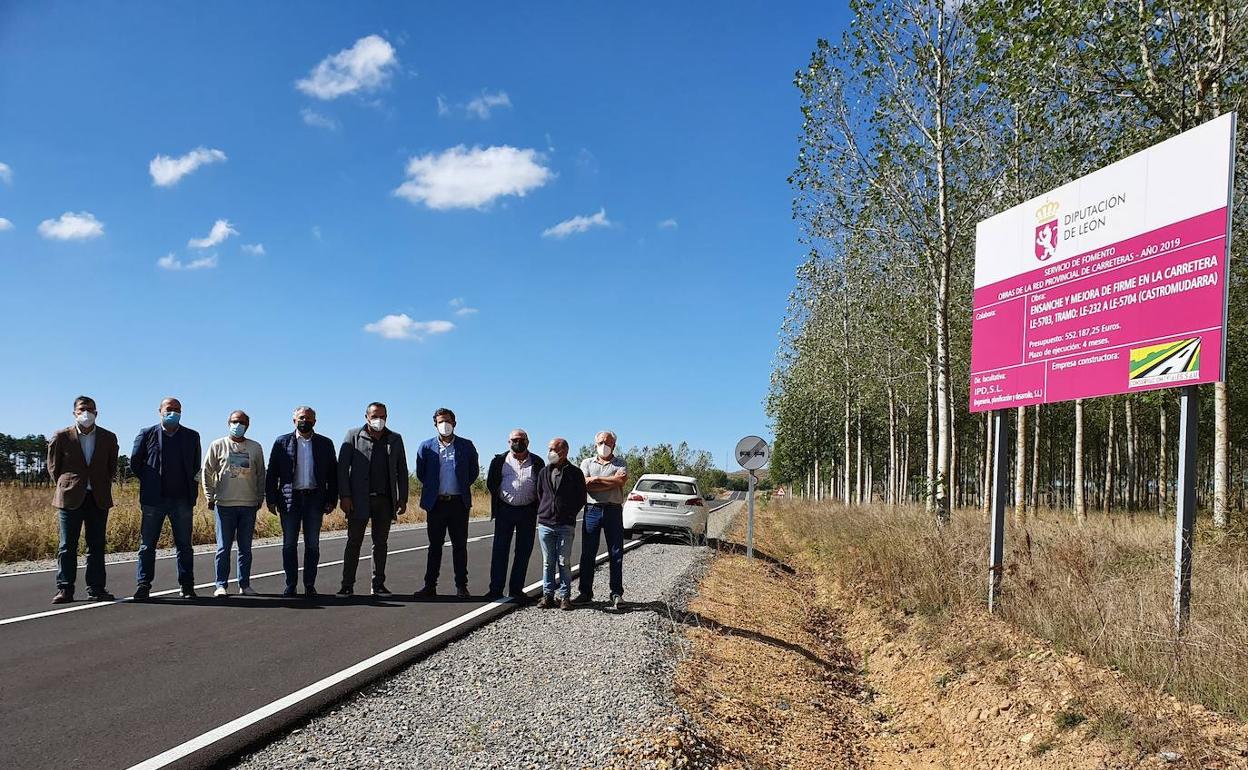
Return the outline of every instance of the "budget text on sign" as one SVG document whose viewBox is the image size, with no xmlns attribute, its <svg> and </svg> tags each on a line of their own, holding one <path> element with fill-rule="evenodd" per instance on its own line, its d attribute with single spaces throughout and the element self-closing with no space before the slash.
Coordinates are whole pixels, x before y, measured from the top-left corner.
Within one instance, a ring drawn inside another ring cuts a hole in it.
<svg viewBox="0 0 1248 770">
<path fill-rule="evenodd" d="M 1235 116 L 1229 113 L 986 220 L 977 227 L 972 332 L 970 411 L 975 412 L 1223 380 L 1224 373 L 1225 315 Z"/>
</svg>

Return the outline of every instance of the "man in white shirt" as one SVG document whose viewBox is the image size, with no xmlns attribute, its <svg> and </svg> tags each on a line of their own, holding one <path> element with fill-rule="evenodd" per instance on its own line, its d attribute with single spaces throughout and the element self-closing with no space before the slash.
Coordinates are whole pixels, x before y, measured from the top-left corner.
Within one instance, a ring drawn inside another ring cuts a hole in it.
<svg viewBox="0 0 1248 770">
<path fill-rule="evenodd" d="M 497 599 L 503 597 L 504 581 L 508 583 L 508 593 L 514 601 L 523 602 L 527 600 L 523 590 L 528 566 L 535 540 L 537 511 L 537 484 L 538 474 L 545 464 L 542 459 L 529 452 L 529 436 L 523 429 L 514 429 L 509 436 L 509 450 L 497 455 L 492 459 L 487 475 L 486 486 L 491 495 L 491 514 L 494 521 L 494 532 L 490 584 L 486 599 Z M 513 536 L 515 540 L 515 556 L 508 581 L 508 564 Z"/>
</svg>

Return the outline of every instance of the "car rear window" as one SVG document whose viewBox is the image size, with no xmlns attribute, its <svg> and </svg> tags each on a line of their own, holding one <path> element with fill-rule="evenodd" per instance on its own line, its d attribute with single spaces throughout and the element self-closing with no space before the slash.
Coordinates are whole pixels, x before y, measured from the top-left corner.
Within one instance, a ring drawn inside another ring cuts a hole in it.
<svg viewBox="0 0 1248 770">
<path fill-rule="evenodd" d="M 636 491 L 686 495 L 697 495 L 697 490 L 693 483 L 668 480 L 644 479 L 637 484 Z"/>
</svg>

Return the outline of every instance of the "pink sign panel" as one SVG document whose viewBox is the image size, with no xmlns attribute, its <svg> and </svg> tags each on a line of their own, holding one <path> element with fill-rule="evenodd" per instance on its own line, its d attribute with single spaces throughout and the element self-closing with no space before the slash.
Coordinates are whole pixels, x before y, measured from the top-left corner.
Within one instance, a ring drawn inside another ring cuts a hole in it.
<svg viewBox="0 0 1248 770">
<path fill-rule="evenodd" d="M 1228 145 L 1220 142 L 1233 136 L 1233 115 L 1193 130 L 1204 132 L 1194 144 L 1187 133 L 984 222 L 977 232 L 976 279 L 973 300 L 969 409 L 974 412 L 1218 381 L 1223 378 L 1230 190 Z M 1162 181 L 1169 171 L 1180 172 L 1187 156 L 1187 173 L 1206 185 L 1198 192 L 1165 188 L 1150 196 L 1147 187 Z M 1216 159 L 1210 172 L 1202 175 L 1189 163 L 1194 150 Z M 1214 133 L 1208 129 L 1223 120 L 1231 130 Z"/>
</svg>

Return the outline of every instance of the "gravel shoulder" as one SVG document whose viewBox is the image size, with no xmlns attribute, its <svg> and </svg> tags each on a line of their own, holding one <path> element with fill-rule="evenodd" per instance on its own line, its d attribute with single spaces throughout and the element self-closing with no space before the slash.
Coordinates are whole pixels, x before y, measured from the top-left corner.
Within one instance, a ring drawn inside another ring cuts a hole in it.
<svg viewBox="0 0 1248 770">
<path fill-rule="evenodd" d="M 608 764 L 618 743 L 639 728 L 672 714 L 671 680 L 685 644 L 672 618 L 686 607 L 710 561 L 710 549 L 658 540 L 627 553 L 624 568 L 627 606 L 617 614 L 594 606 L 567 611 L 526 608 L 508 614 L 383 681 L 374 684 L 239 760 L 234 767 L 256 769 L 305 767 L 482 768 L 575 768 Z M 741 505 L 732 504 L 711 515 L 710 535 L 717 538 Z M 605 564 L 596 574 L 595 583 L 607 581 Z"/>
</svg>

